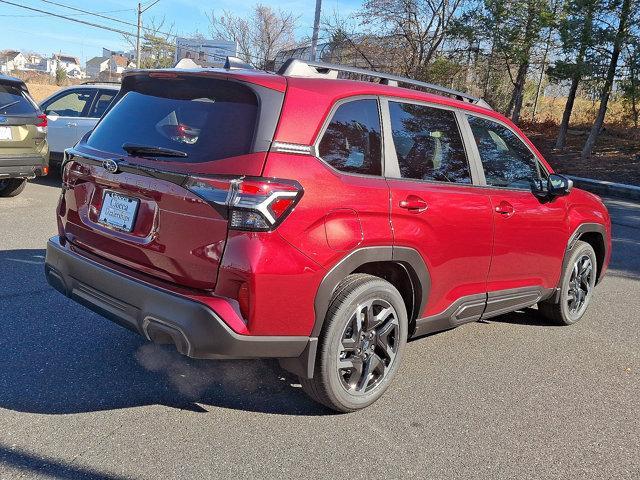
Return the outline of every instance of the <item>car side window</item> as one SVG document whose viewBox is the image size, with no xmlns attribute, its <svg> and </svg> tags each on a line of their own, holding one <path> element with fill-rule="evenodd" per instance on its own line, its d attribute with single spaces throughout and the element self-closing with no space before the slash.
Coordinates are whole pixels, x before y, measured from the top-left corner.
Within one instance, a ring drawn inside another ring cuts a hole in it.
<svg viewBox="0 0 640 480">
<path fill-rule="evenodd" d="M 322 159 L 338 170 L 345 172 L 372 175 L 381 175 L 382 171 L 381 162 L 381 132 L 378 102 L 374 99 L 363 99 L 345 102 L 337 108 L 319 144 L 319 154 Z"/>
<path fill-rule="evenodd" d="M 97 97 L 90 110 L 87 117 L 94 118 L 100 118 L 105 112 L 110 105 L 114 98 L 118 92 L 116 91 L 104 90 L 100 90 L 97 95 Z"/>
<path fill-rule="evenodd" d="M 393 139 L 402 178 L 470 184 L 471 180 L 469 167 L 464 146 L 453 111 L 421 105 L 389 101 L 389 108 Z"/>
<path fill-rule="evenodd" d="M 97 90 L 89 89 L 83 89 L 81 90 L 73 90 L 62 94 L 43 106 L 44 113 L 48 115 L 57 115 L 63 117 L 79 117 L 86 116 Z"/>
<path fill-rule="evenodd" d="M 468 119 L 478 148 L 486 179 L 487 185 L 498 187 L 517 188 L 528 189 L 535 185 L 539 184 L 540 180 L 546 176 L 537 159 L 520 138 L 510 129 L 496 122 L 487 119 L 469 115 Z"/>
</svg>

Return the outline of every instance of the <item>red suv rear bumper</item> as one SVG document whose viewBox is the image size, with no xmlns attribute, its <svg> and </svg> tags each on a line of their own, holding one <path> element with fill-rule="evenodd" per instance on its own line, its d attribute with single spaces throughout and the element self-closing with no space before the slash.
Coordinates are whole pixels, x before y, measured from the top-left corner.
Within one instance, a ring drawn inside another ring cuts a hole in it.
<svg viewBox="0 0 640 480">
<path fill-rule="evenodd" d="M 45 273 L 49 284 L 62 293 L 103 316 L 138 333 L 148 339 L 158 343 L 174 344 L 179 352 L 193 358 L 295 358 L 303 356 L 308 349 L 309 336 L 267 336 L 243 335 L 236 332 L 229 326 L 238 322 L 237 308 L 232 301 L 223 297 L 213 297 L 205 304 L 180 293 L 152 285 L 101 264 L 72 250 L 56 236 L 50 239 L 47 246 Z"/>
</svg>

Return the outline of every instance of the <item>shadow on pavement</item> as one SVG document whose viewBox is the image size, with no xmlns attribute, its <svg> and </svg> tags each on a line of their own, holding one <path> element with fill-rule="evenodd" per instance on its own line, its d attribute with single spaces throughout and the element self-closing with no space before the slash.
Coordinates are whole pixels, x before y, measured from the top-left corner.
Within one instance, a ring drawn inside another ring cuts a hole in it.
<svg viewBox="0 0 640 480">
<path fill-rule="evenodd" d="M 36 184 L 50 187 L 59 188 L 61 187 L 61 183 L 62 181 L 60 171 L 54 168 L 52 168 L 47 176 L 33 178 L 30 182 Z"/>
<path fill-rule="evenodd" d="M 127 478 L 121 476 L 109 474 L 77 465 L 67 463 L 33 454 L 16 448 L 10 448 L 4 445 L 0 444 L 0 465 L 4 465 L 11 468 L 17 469 L 30 478 L 36 475 L 41 476 L 45 475 L 49 478 L 64 479 L 111 480 L 118 480 Z"/>
<path fill-rule="evenodd" d="M 297 384 L 297 379 L 281 369 L 276 361 L 223 361 L 195 360 L 182 356 L 172 349 L 155 345 L 76 304 L 47 285 L 43 273 L 44 250 L 0 251 L 0 267 L 3 277 L 0 287 L 0 322 L 4 328 L 0 340 L 0 408 L 43 414 L 63 414 L 96 411 L 157 404 L 198 412 L 206 412 L 209 406 L 288 415 L 323 415 L 333 413 L 309 399 Z"/>
<path fill-rule="evenodd" d="M 523 325 L 546 327 L 557 327 L 558 325 L 549 320 L 540 313 L 540 311 L 534 308 L 527 308 L 487 319 L 488 322 L 496 322 Z"/>
</svg>

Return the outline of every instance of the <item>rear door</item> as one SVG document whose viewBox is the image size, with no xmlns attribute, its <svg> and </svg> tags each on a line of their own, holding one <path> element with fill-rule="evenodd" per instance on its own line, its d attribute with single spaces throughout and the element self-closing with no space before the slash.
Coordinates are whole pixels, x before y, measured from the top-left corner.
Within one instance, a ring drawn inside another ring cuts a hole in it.
<svg viewBox="0 0 640 480">
<path fill-rule="evenodd" d="M 35 104 L 21 87 L 14 82 L 0 83 L 0 158 L 12 159 L 14 164 L 16 159 L 22 157 L 37 156 L 37 148 L 43 146 L 45 136 L 44 131 L 39 131 L 35 125 L 41 121 L 37 116 L 39 113 Z"/>
<path fill-rule="evenodd" d="M 92 105 L 97 92 L 97 88 L 78 88 L 76 89 L 66 90 L 43 103 L 41 107 L 48 119 L 48 138 L 49 148 L 52 153 L 61 154 L 66 149 L 75 145 L 79 139 L 78 130 L 79 125 L 82 121 L 82 118 L 87 116 Z"/>
<path fill-rule="evenodd" d="M 76 141 L 80 140 L 83 136 L 94 128 L 99 120 L 111 104 L 118 92 L 118 90 L 110 89 L 99 89 L 95 96 L 92 104 L 86 115 L 83 115 L 77 119 L 76 136 L 77 134 Z"/>
<path fill-rule="evenodd" d="M 225 202 L 231 183 L 228 176 L 260 175 L 267 154 L 262 140 L 272 139 L 281 102 L 284 93 L 258 88 L 259 92 L 239 82 L 203 77 L 162 73 L 156 78 L 152 72 L 123 80 L 123 95 L 87 138 L 70 151 L 70 161 L 65 170 L 65 189 L 62 220 L 65 237 L 75 246 L 137 271 L 192 288 L 214 289 L 218 267 L 226 243 L 228 224 Z M 258 105 L 269 102 L 272 107 L 261 112 Z M 263 118 L 266 127 L 261 129 Z"/>
<path fill-rule="evenodd" d="M 557 284 L 568 239 L 567 205 L 565 198 L 543 199 L 536 197 L 532 191 L 533 182 L 546 181 L 547 173 L 544 167 L 516 132 L 507 126 L 487 117 L 468 115 L 468 119 L 484 172 L 488 192 L 491 198 L 495 218 L 494 251 L 488 281 L 489 301 L 495 292 L 520 288 L 524 295 L 537 295 L 535 289 L 553 289 Z"/>
<path fill-rule="evenodd" d="M 456 323 L 477 320 L 484 309 L 486 294 L 486 281 L 491 258 L 493 220 L 490 198 L 484 191 L 473 185 L 475 174 L 468 161 L 459 125 L 459 112 L 432 105 L 401 102 L 388 99 L 389 119 L 384 131 L 390 131 L 393 149 L 386 149 L 387 166 L 386 177 L 391 189 L 391 216 L 395 240 L 393 245 L 413 247 L 421 254 L 427 264 L 431 278 L 431 288 L 423 317 L 446 313 Z"/>
</svg>

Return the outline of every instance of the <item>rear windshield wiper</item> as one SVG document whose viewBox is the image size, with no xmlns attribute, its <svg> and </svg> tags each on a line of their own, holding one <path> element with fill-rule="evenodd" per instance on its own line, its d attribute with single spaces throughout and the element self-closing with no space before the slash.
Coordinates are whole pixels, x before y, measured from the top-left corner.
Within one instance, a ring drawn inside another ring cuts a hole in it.
<svg viewBox="0 0 640 480">
<path fill-rule="evenodd" d="M 20 103 L 20 100 L 19 100 L 8 103 L 2 106 L 0 106 L 0 110 L 3 110 L 7 108 L 17 104 Z"/>
<path fill-rule="evenodd" d="M 127 152 L 127 153 L 135 155 L 136 154 L 143 155 L 169 157 L 181 157 L 183 158 L 188 156 L 188 154 L 182 151 L 166 148 L 147 145 L 143 145 L 130 143 L 124 143 L 121 148 Z"/>
</svg>

